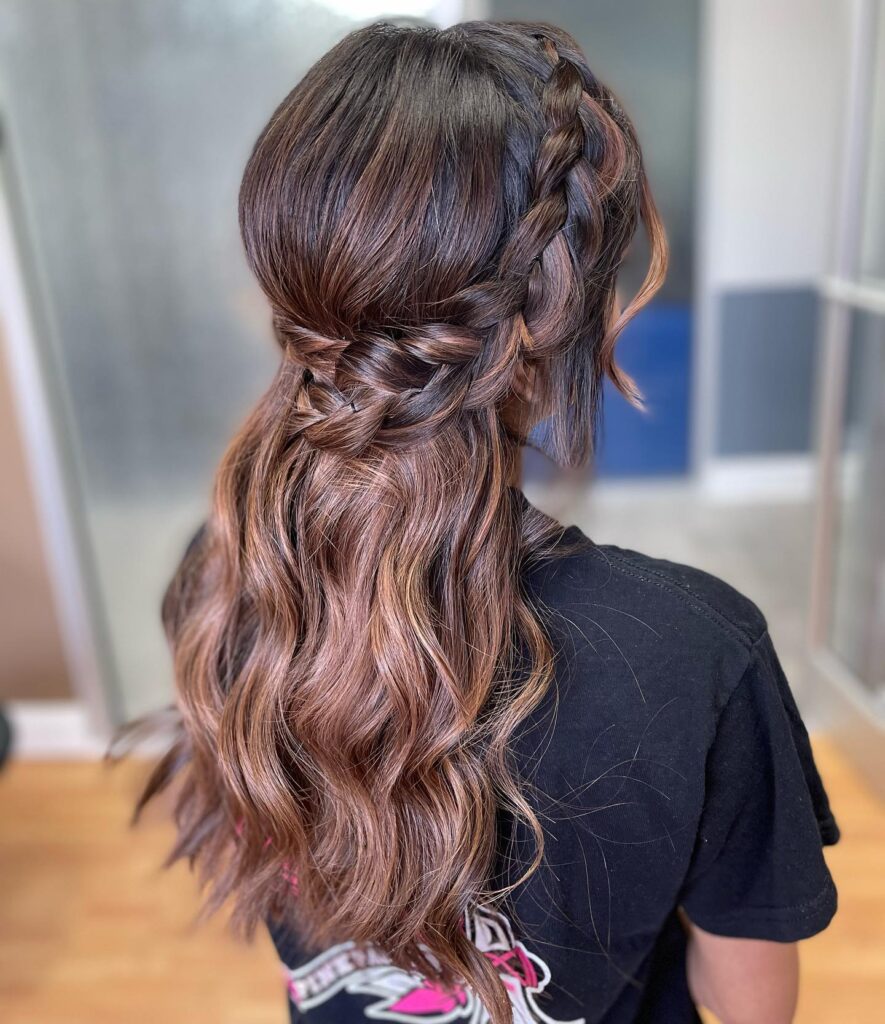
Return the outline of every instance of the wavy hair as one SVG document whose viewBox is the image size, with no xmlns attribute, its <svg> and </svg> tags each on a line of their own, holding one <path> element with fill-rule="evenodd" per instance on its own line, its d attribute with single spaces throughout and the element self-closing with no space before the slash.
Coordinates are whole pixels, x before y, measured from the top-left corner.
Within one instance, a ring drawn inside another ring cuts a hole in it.
<svg viewBox="0 0 885 1024">
<path fill-rule="evenodd" d="M 177 841 L 169 859 L 188 858 L 202 873 L 210 909 L 232 896 L 236 918 L 248 932 L 263 918 L 288 919 L 312 949 L 347 939 L 381 948 L 395 964 L 441 981 L 469 983 L 496 1024 L 511 1021 L 508 998 L 493 966 L 468 940 L 461 923 L 470 906 L 496 904 L 536 868 L 543 854 L 543 832 L 511 754 L 511 738 L 551 684 L 554 652 L 543 619 L 524 585 L 526 569 L 551 555 L 563 528 L 524 502 L 513 483 L 532 418 L 545 415 L 551 454 L 564 466 L 582 466 L 591 454 L 602 380 L 607 375 L 630 400 L 640 401 L 634 382 L 614 363 L 615 341 L 624 324 L 661 284 L 667 249 L 632 126 L 613 95 L 591 72 L 574 38 L 546 24 L 473 22 L 445 29 L 376 23 L 350 34 L 315 64 L 271 116 L 248 159 L 239 196 L 239 220 L 248 262 L 270 303 L 282 358 L 272 383 L 231 443 L 218 470 L 210 516 L 178 567 L 161 610 L 174 662 L 178 727 L 174 744 L 152 773 L 137 809 L 175 780 Z M 494 885 L 501 814 L 521 820 L 534 836 L 534 853 L 512 884 Z M 617 316 L 615 280 L 640 219 L 650 240 L 650 266 L 637 296 Z"/>
</svg>

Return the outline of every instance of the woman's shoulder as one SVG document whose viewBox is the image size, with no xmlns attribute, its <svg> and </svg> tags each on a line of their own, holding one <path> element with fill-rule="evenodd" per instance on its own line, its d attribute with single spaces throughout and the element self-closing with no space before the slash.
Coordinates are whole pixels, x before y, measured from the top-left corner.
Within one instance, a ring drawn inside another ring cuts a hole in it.
<svg viewBox="0 0 885 1024">
<path fill-rule="evenodd" d="M 746 672 L 760 641 L 768 635 L 768 622 L 756 602 L 727 580 L 701 568 L 613 544 L 595 543 L 576 526 L 568 526 L 562 538 L 562 555 L 534 571 L 531 583 L 555 646 L 566 656 L 560 659 L 568 675 L 593 679 L 605 672 L 610 691 L 622 677 L 630 685 L 623 688 L 623 698 L 656 704 L 676 699 L 679 704 L 705 708 L 715 716 Z"/>
<path fill-rule="evenodd" d="M 746 594 L 720 576 L 698 567 L 611 544 L 594 545 L 597 558 L 607 564 L 613 576 L 621 578 L 623 588 L 629 590 L 637 586 L 657 596 L 657 600 L 664 605 L 674 601 L 688 609 L 691 614 L 707 620 L 714 628 L 750 648 L 768 629 L 767 620 L 758 605 Z"/>
<path fill-rule="evenodd" d="M 594 543 L 576 527 L 566 529 L 561 554 L 535 575 L 540 610 L 545 611 L 556 654 L 556 683 L 520 738 L 518 750 L 531 770 L 559 864 L 579 863 L 579 885 L 594 886 L 593 907 L 611 907 L 611 921 L 629 921 L 631 934 L 652 929 L 675 904 L 682 903 L 697 924 L 719 934 L 793 941 L 823 928 L 835 911 L 835 892 L 820 850 L 840 836 L 801 719 L 759 605 L 734 585 L 704 569 L 616 545 Z"/>
<path fill-rule="evenodd" d="M 544 593 L 545 599 L 559 597 L 557 603 L 596 604 L 603 596 L 608 603 L 638 603 L 666 618 L 701 620 L 709 625 L 711 632 L 749 648 L 768 630 L 766 617 L 753 599 L 723 578 L 702 568 L 611 543 L 596 543 L 575 524 L 566 528 L 559 546 L 560 556 L 547 562 L 534 575 L 534 582 Z"/>
</svg>

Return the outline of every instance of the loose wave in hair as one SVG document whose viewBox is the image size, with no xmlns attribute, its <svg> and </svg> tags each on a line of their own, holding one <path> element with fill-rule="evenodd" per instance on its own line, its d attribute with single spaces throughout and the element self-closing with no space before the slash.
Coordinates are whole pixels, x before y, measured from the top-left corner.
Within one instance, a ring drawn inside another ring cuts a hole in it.
<svg viewBox="0 0 885 1024">
<path fill-rule="evenodd" d="M 563 528 L 522 501 L 512 483 L 526 429 L 506 412 L 516 405 L 544 410 L 551 453 L 564 466 L 582 466 L 590 456 L 603 377 L 636 402 L 639 392 L 614 361 L 614 343 L 625 322 L 659 287 L 667 251 L 632 126 L 611 92 L 592 74 L 574 38 L 547 24 L 473 22 L 447 29 L 376 23 L 348 35 L 315 65 L 273 113 L 249 157 L 239 195 L 239 220 L 248 262 L 270 303 L 282 358 L 272 383 L 230 445 L 217 473 L 211 513 L 170 583 L 161 612 L 173 656 L 180 721 L 174 745 L 153 771 L 138 808 L 176 779 L 176 857 L 195 862 L 209 888 L 209 907 L 232 897 L 237 918 L 249 932 L 263 917 L 287 918 L 307 945 L 318 949 L 345 939 L 375 945 L 401 967 L 472 987 L 496 1024 L 512 1020 L 508 999 L 494 967 L 469 941 L 461 924 L 469 906 L 495 904 L 539 865 L 544 835 L 510 755 L 510 740 L 551 684 L 554 649 L 523 583 L 525 569 L 550 554 Z M 536 841 L 519 880 L 494 888 L 499 815 L 504 812 L 527 824 Z M 617 316 L 615 279 L 640 219 L 650 240 L 650 268 L 636 298 Z"/>
</svg>

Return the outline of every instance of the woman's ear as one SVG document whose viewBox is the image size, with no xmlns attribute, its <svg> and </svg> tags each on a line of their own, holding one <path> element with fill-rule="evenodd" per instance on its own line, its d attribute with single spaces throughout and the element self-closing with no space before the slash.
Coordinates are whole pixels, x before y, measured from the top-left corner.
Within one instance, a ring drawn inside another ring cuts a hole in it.
<svg viewBox="0 0 885 1024">
<path fill-rule="evenodd" d="M 518 372 L 513 393 L 502 406 L 501 413 L 502 420 L 507 427 L 525 438 L 533 427 L 547 415 L 544 389 L 542 385 L 542 375 L 537 365 L 523 364 Z"/>
</svg>

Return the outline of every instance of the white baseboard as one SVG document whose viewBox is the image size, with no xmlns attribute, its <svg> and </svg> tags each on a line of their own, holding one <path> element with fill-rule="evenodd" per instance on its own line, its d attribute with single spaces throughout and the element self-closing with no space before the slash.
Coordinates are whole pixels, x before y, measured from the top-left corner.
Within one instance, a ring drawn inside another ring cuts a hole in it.
<svg viewBox="0 0 885 1024">
<path fill-rule="evenodd" d="M 816 481 L 816 460 L 811 454 L 748 456 L 722 456 L 711 459 L 703 468 L 698 477 L 700 494 L 709 501 L 736 504 L 747 502 L 800 502 L 813 500 Z"/>
<path fill-rule="evenodd" d="M 74 699 L 52 701 L 28 701 L 10 702 L 4 706 L 12 731 L 11 757 L 28 760 L 61 759 L 101 759 L 107 748 L 108 739 L 93 728 L 83 703 Z"/>
</svg>

